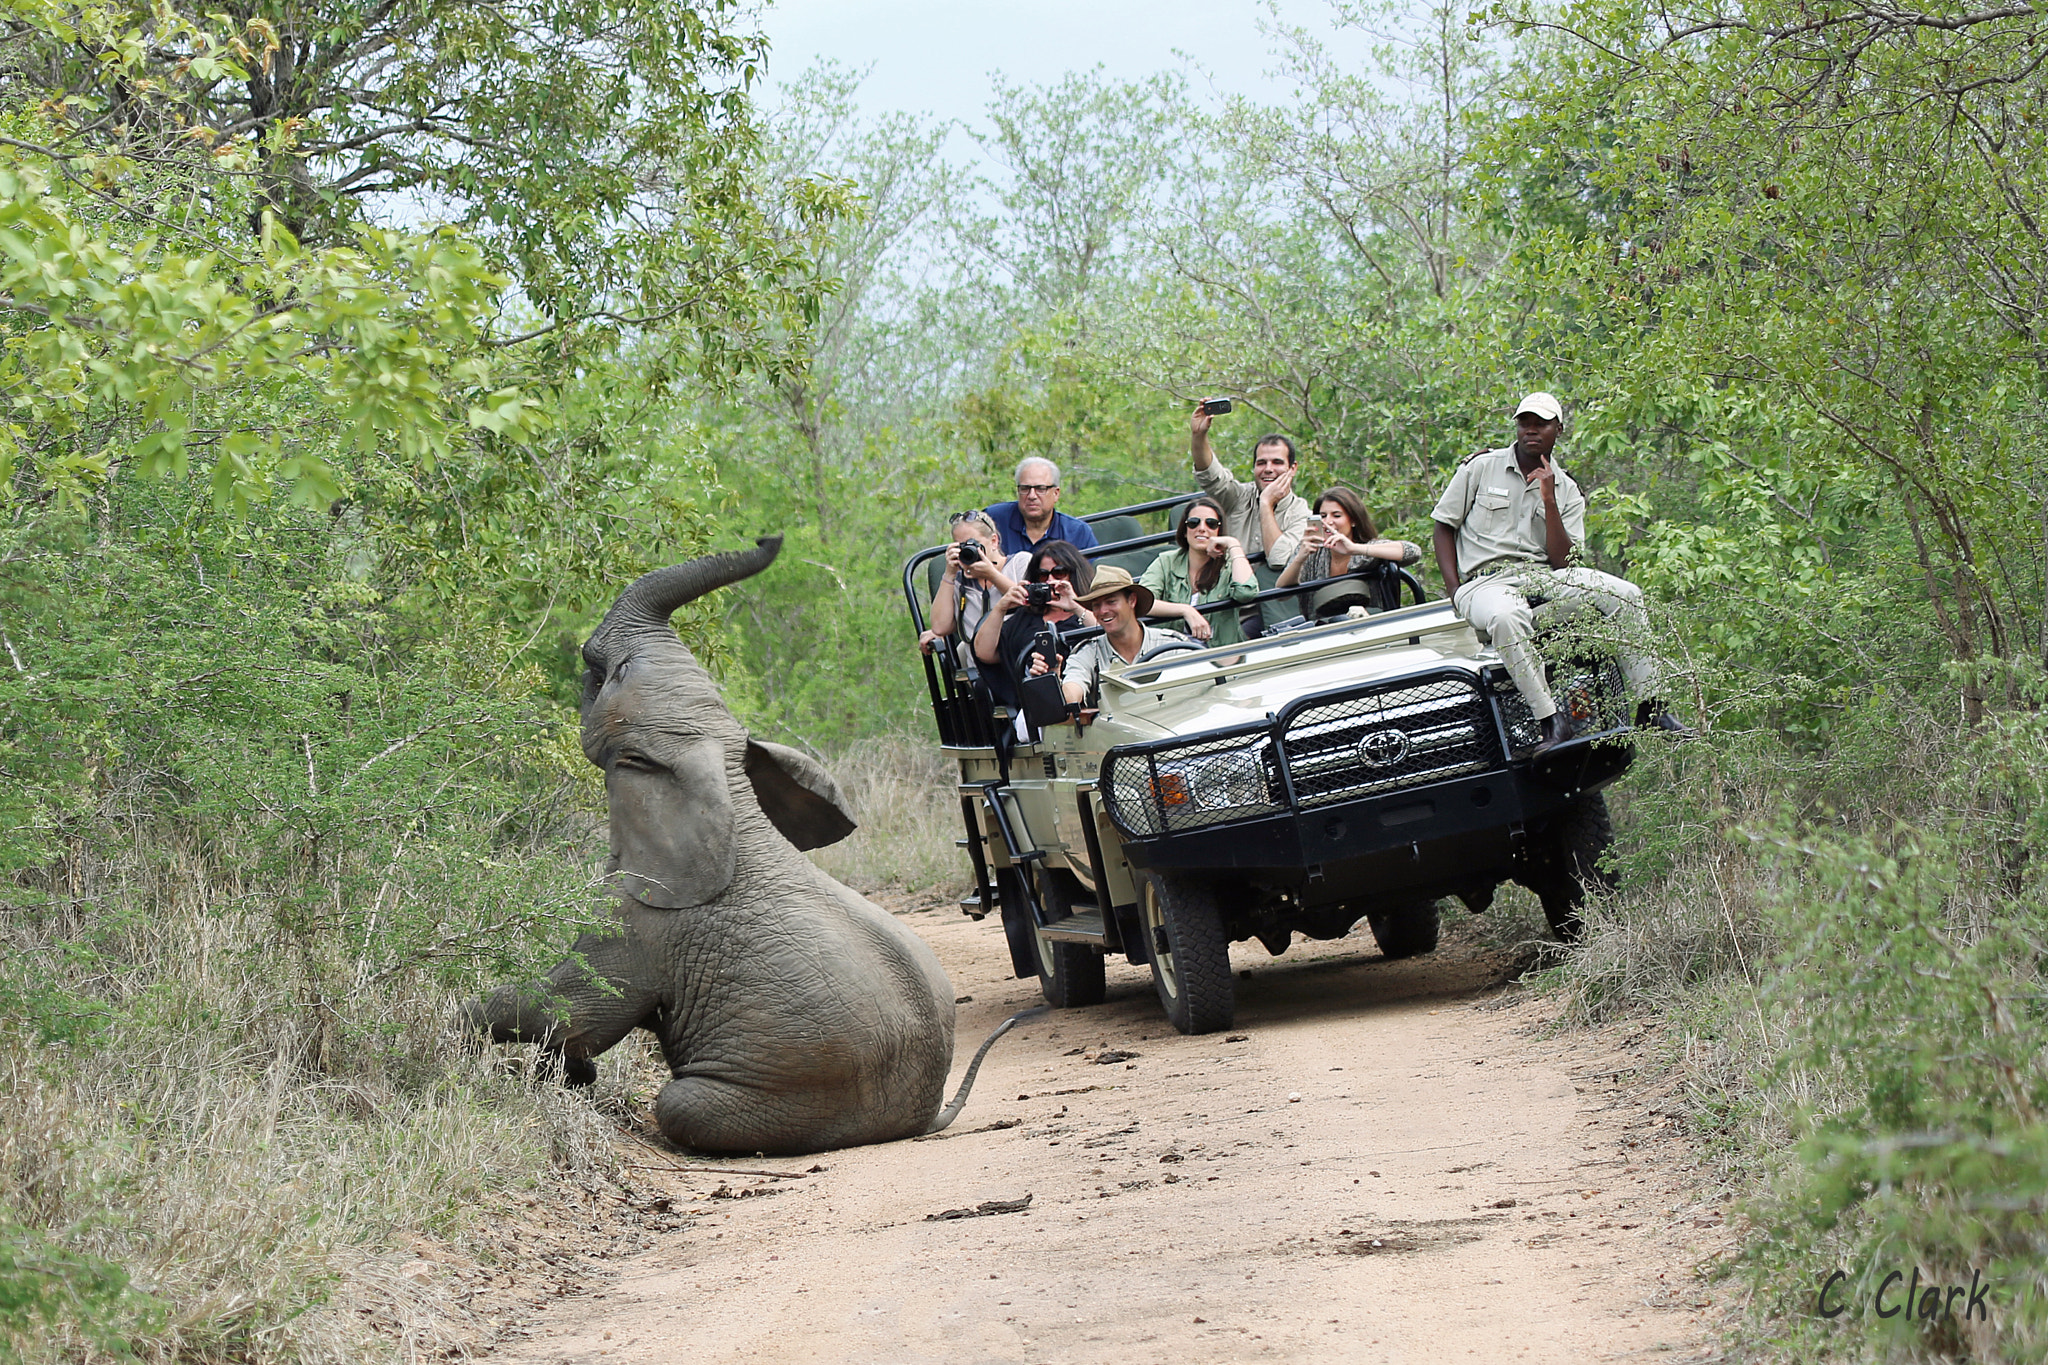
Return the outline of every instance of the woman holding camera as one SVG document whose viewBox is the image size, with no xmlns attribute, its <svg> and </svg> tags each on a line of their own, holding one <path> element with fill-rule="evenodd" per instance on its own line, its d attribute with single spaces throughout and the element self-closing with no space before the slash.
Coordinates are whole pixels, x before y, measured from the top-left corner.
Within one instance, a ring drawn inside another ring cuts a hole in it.
<svg viewBox="0 0 2048 1365">
<path fill-rule="evenodd" d="M 1237 606 L 1257 595 L 1257 582 L 1243 546 L 1236 538 L 1223 534 L 1224 515 L 1219 503 L 1200 497 L 1183 508 L 1175 528 L 1175 549 L 1161 553 L 1138 580 L 1155 598 L 1149 617 L 1179 620 L 1194 639 L 1217 645 L 1240 643 L 1244 639 Z M 1198 609 L 1202 603 L 1223 601 L 1235 605 L 1206 616 Z"/>
<path fill-rule="evenodd" d="M 1306 532 L 1290 563 L 1282 570 L 1276 585 L 1283 588 L 1300 583 L 1311 583 L 1363 569 L 1369 559 L 1407 565 L 1421 561 L 1422 551 L 1415 543 L 1381 538 L 1359 494 L 1346 486 L 1332 486 L 1318 495 Z M 1314 616 L 1312 592 L 1299 596 L 1303 616 Z"/>
<path fill-rule="evenodd" d="M 1025 583 L 1016 584 L 997 600 L 974 634 L 974 654 L 997 701 L 1016 710 L 1018 704 L 1017 680 L 1025 676 L 1033 656 L 1053 655 L 1045 663 L 1056 672 L 1065 662 L 1065 634 L 1097 625 L 1094 616 L 1075 599 L 1092 584 L 1093 566 L 1070 542 L 1046 540 L 1030 553 Z M 1026 733 L 1019 715 L 1020 738 Z"/>
<path fill-rule="evenodd" d="M 961 644 L 959 663 L 968 662 L 974 635 L 992 607 L 1025 576 L 1031 554 L 1023 551 L 1004 560 L 999 529 L 985 511 L 972 510 L 953 514 L 948 523 L 953 542 L 945 552 L 945 570 L 932 601 L 931 627 L 920 638 L 920 647 L 930 653 L 939 639 L 957 636 Z"/>
</svg>

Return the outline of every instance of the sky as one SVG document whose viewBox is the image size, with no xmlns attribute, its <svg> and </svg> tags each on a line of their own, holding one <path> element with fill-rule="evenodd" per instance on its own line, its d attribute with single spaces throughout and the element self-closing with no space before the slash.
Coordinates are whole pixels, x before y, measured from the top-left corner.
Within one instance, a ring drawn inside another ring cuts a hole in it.
<svg viewBox="0 0 2048 1365">
<path fill-rule="evenodd" d="M 1332 34 L 1327 0 L 1249 0 L 777 0 L 762 12 L 760 24 L 772 42 L 766 103 L 773 103 L 776 83 L 794 78 L 823 56 L 857 70 L 871 68 L 858 97 L 867 114 L 901 111 L 978 124 L 988 101 L 990 73 L 998 71 L 1011 83 L 1041 85 L 1100 64 L 1112 79 L 1134 79 L 1162 70 L 1187 70 L 1196 90 L 1282 100 L 1292 83 L 1270 74 L 1280 65 L 1259 25 L 1277 13 L 1282 22 L 1313 29 L 1340 55 L 1364 55 L 1370 40 L 1354 32 Z"/>
</svg>

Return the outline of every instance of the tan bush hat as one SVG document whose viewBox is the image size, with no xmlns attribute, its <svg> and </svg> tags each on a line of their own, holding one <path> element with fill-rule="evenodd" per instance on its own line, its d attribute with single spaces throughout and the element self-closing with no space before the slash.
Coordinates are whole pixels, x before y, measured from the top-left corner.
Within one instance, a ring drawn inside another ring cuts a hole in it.
<svg viewBox="0 0 2048 1365">
<path fill-rule="evenodd" d="M 1152 609 L 1155 599 L 1151 590 L 1135 582 L 1127 570 L 1115 565 L 1097 567 L 1090 590 L 1085 594 L 1077 596 L 1076 600 L 1085 605 L 1115 592 L 1128 591 L 1135 595 L 1135 613 L 1142 617 Z"/>
<path fill-rule="evenodd" d="M 1538 391 L 1529 394 L 1520 402 L 1512 416 L 1517 418 L 1525 413 L 1535 415 L 1546 421 L 1562 419 L 1562 408 L 1558 399 L 1548 392 Z"/>
</svg>

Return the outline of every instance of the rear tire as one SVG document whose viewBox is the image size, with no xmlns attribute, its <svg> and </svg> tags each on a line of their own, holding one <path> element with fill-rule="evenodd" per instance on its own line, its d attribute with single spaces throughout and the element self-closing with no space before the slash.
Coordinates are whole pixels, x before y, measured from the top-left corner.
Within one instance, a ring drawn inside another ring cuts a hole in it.
<svg viewBox="0 0 2048 1365">
<path fill-rule="evenodd" d="M 1581 909 L 1588 890 L 1613 890 L 1618 880 L 1598 864 L 1613 842 L 1611 820 L 1603 793 L 1594 792 L 1574 799 L 1559 815 L 1531 838 L 1534 845 L 1525 872 L 1516 879 L 1538 896 L 1553 933 L 1562 943 L 1576 943 L 1582 932 Z"/>
<path fill-rule="evenodd" d="M 1055 1010 L 1100 1005 L 1106 996 L 1105 955 L 1086 945 L 1050 940 L 1034 925 L 1033 938 L 1037 972 L 1044 998 Z M 1056 920 L 1070 913 L 1071 905 L 1056 875 L 1037 878 L 1041 909 L 1048 920 Z"/>
<path fill-rule="evenodd" d="M 1202 1034 L 1228 1029 L 1234 1021 L 1234 984 L 1228 957 L 1229 944 L 1214 891 L 1196 880 L 1175 874 L 1152 872 L 1146 876 L 1141 892 L 1141 909 L 1156 988 L 1169 1021 L 1183 1034 Z"/>
<path fill-rule="evenodd" d="M 1438 945 L 1440 930 L 1439 904 L 1434 900 L 1412 904 L 1384 914 L 1368 914 L 1368 922 L 1384 957 L 1389 960 L 1398 960 L 1433 952 Z"/>
</svg>

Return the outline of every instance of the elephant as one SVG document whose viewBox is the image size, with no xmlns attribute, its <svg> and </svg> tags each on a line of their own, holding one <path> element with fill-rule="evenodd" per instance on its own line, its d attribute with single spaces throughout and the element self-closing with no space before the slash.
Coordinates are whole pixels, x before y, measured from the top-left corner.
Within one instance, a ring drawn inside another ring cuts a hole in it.
<svg viewBox="0 0 2048 1365">
<path fill-rule="evenodd" d="M 954 1044 L 954 990 L 932 950 L 894 917 L 821 871 L 798 851 L 839 841 L 856 827 L 837 784 L 821 766 L 791 748 L 752 739 L 723 703 L 716 684 L 668 625 L 676 608 L 767 568 L 782 541 L 770 536 L 749 551 L 715 555 L 651 572 L 624 589 L 582 649 L 581 747 L 606 778 L 610 851 L 605 877 L 619 915 L 615 931 L 587 934 L 542 981 L 504 987 L 463 1009 L 465 1024 L 499 1042 L 536 1042 L 557 1056 L 571 1085 L 595 1080 L 594 1058 L 641 1026 L 655 1033 L 672 1077 L 659 1092 L 654 1112 L 663 1135 L 682 1147 L 709 1152 L 799 1154 L 936 1132 L 957 1116 L 988 1047 L 1018 1019 L 1007 1020 L 977 1054 L 952 1105 L 940 1108 Z"/>
</svg>

